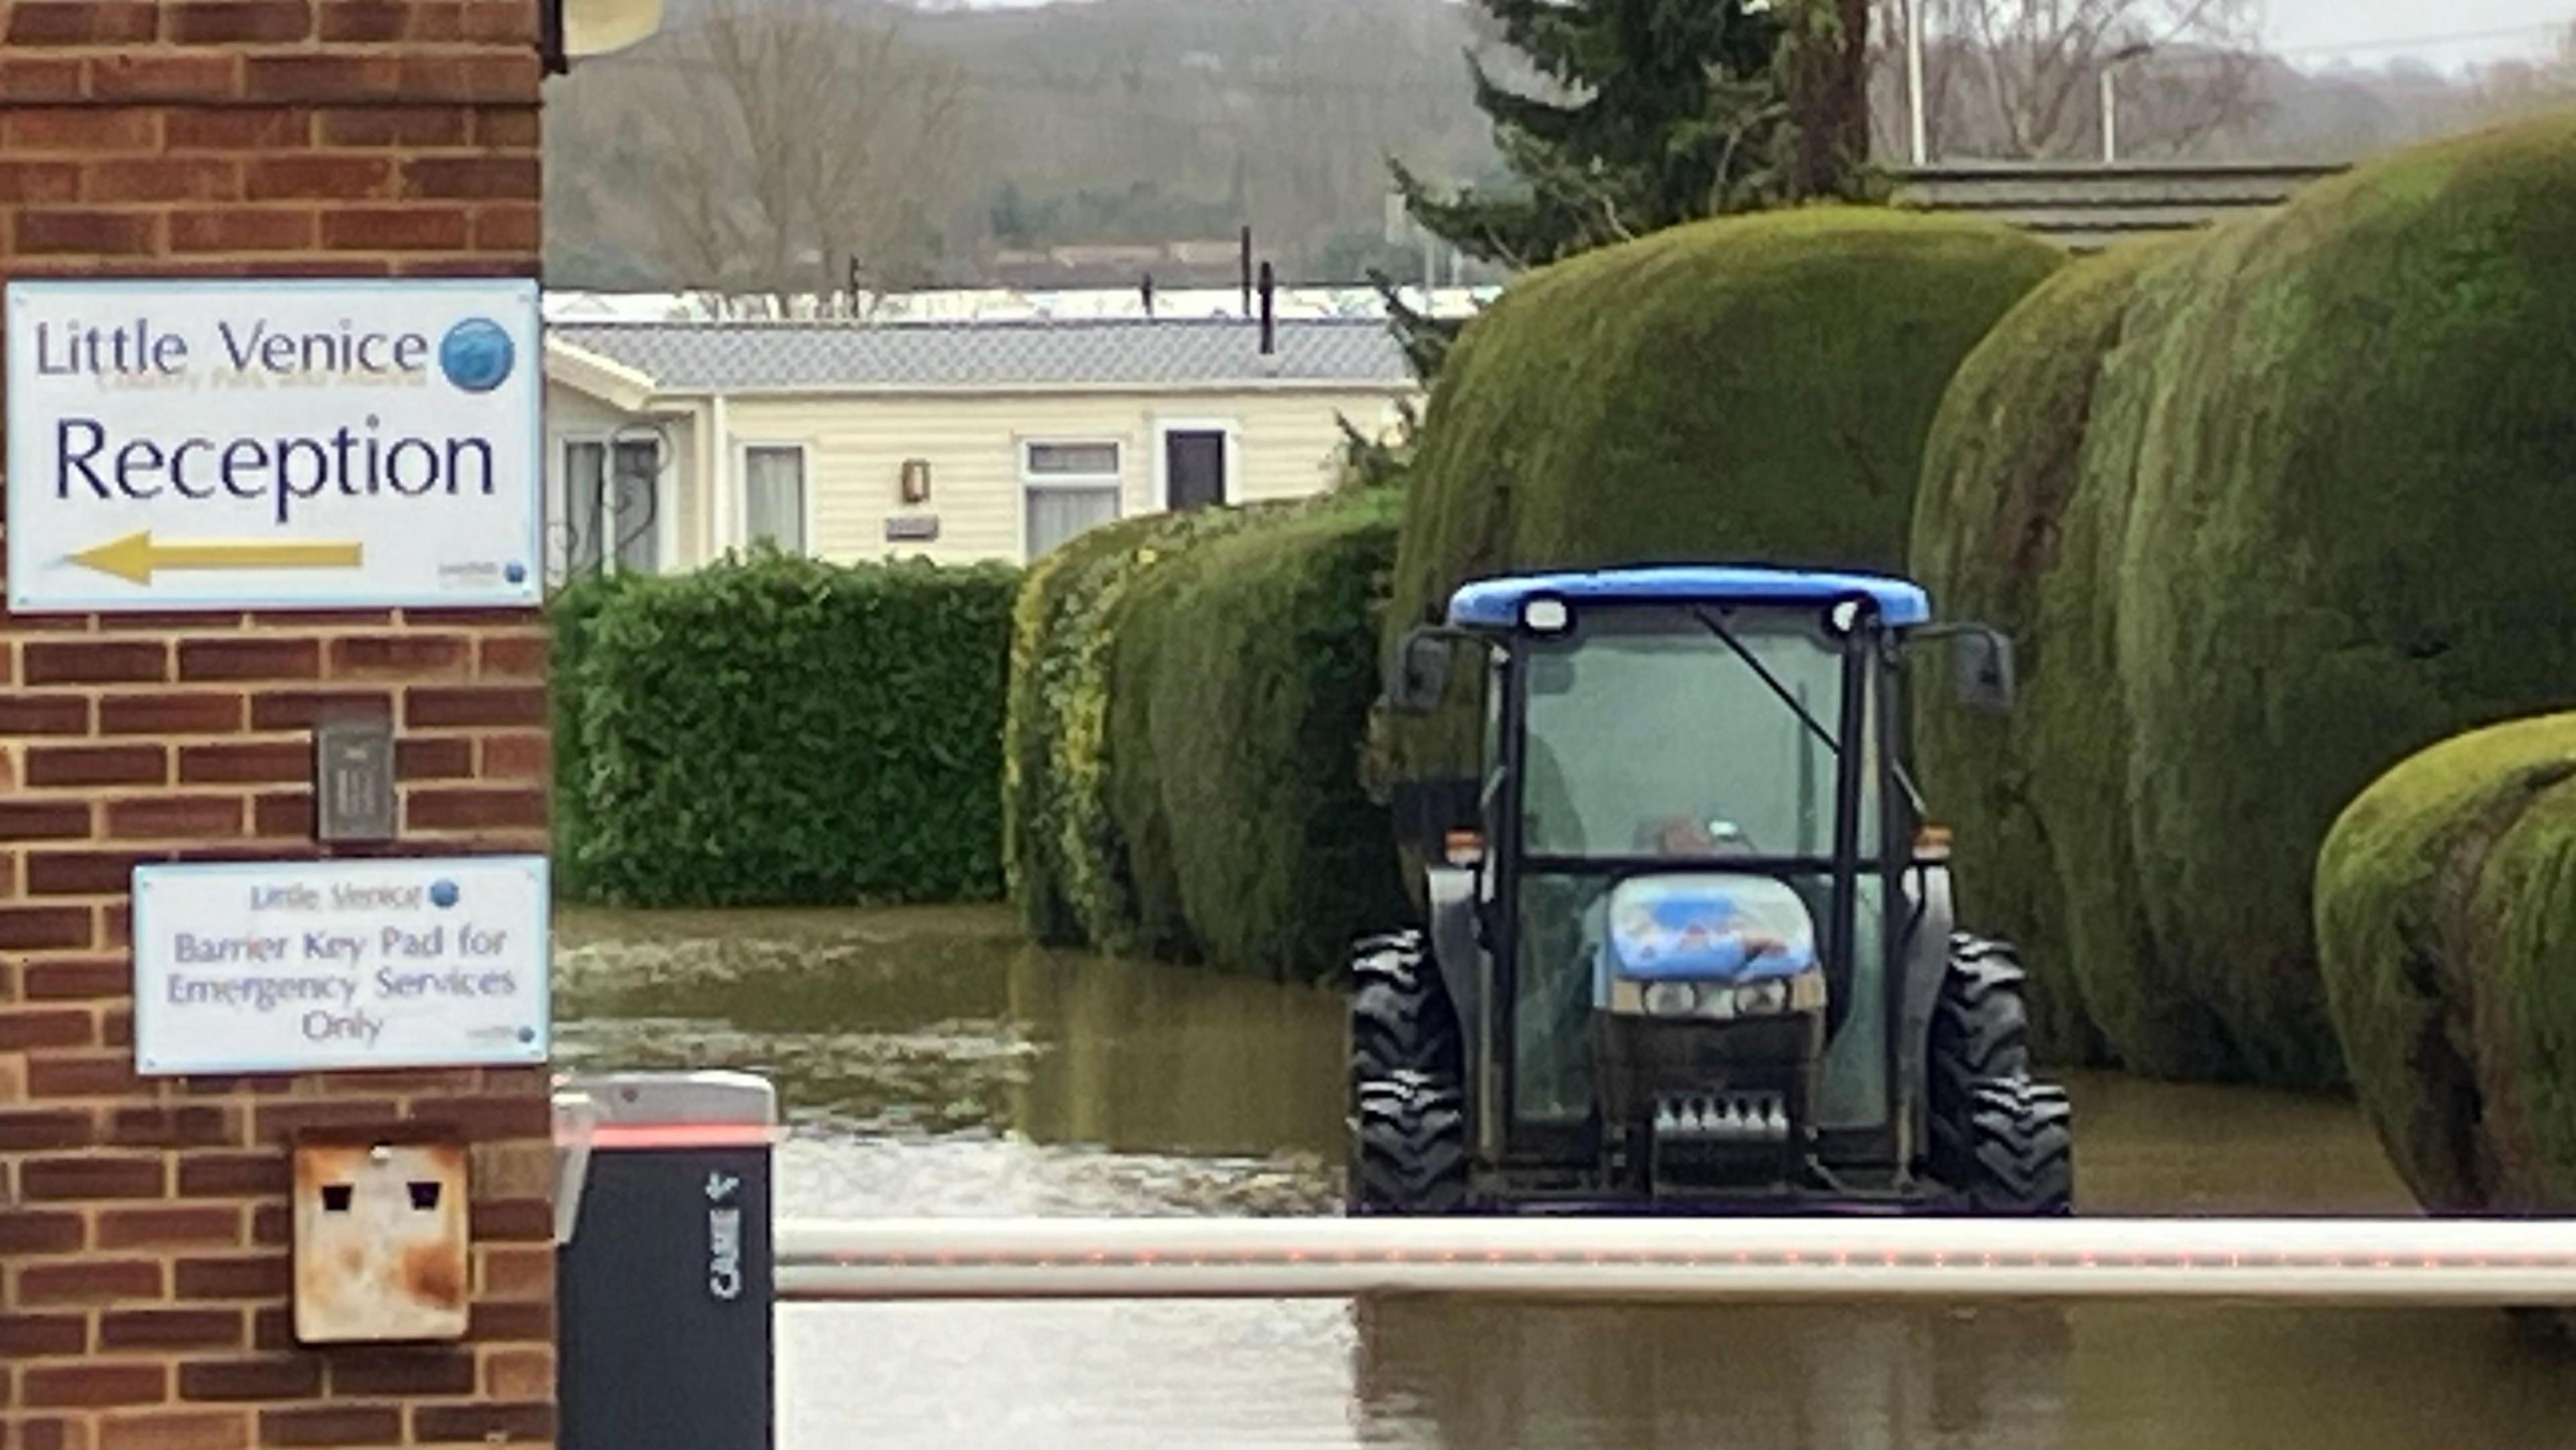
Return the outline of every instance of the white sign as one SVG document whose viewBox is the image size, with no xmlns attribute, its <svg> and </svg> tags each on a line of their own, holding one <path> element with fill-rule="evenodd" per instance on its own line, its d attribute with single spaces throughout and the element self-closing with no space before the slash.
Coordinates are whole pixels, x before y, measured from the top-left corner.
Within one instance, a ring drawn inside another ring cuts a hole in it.
<svg viewBox="0 0 2576 1450">
<path fill-rule="evenodd" d="M 530 605 L 541 600 L 542 344 L 538 287 L 529 280 L 13 281 L 6 298 L 7 553 L 9 606 L 17 612 Z"/>
<path fill-rule="evenodd" d="M 465 858 L 145 865 L 134 872 L 135 1046 L 140 1075 L 267 1073 L 375 1068 L 542 1064 L 551 1045 L 547 859 L 539 855 Z"/>
</svg>

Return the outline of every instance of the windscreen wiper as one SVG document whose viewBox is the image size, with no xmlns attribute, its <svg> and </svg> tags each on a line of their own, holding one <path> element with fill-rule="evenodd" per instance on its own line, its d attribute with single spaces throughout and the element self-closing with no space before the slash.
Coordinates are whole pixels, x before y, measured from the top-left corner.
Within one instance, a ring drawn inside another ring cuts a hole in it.
<svg viewBox="0 0 2576 1450">
<path fill-rule="evenodd" d="M 1751 667 L 1780 700 L 1788 706 L 1828 750 L 1839 756 L 1839 741 L 1819 723 L 1802 702 L 1786 688 L 1767 666 L 1703 608 L 1694 608 L 1689 611 L 1693 617 Z M 1927 804 L 1900 760 L 1894 764 L 1893 773 L 1917 819 L 1923 819 L 1928 813 Z"/>
<path fill-rule="evenodd" d="M 1829 750 L 1839 754 L 1839 742 L 1833 734 L 1825 729 L 1799 699 L 1789 691 L 1765 664 L 1704 609 L 1695 608 L 1690 611 L 1693 617 L 1741 658 Z"/>
</svg>

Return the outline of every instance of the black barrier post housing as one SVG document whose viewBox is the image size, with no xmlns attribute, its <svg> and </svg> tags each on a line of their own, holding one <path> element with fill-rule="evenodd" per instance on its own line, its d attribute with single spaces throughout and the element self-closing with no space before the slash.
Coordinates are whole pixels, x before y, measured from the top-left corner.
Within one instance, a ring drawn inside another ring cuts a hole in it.
<svg viewBox="0 0 2576 1450">
<path fill-rule="evenodd" d="M 573 1077 L 558 1083 L 556 1109 L 560 1190 L 572 1197 L 558 1206 L 558 1388 L 560 1450 L 775 1450 L 774 1259 L 772 1244 L 772 1149 L 777 1119 L 774 1089 L 758 1076 L 723 1072 L 636 1073 Z"/>
</svg>

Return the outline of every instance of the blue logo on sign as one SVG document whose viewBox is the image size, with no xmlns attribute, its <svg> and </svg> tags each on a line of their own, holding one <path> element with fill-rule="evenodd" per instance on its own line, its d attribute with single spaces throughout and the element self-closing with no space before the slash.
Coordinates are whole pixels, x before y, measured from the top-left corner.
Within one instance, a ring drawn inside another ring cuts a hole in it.
<svg viewBox="0 0 2576 1450">
<path fill-rule="evenodd" d="M 456 904 L 460 896 L 459 888 L 453 881 L 442 879 L 432 884 L 429 893 L 432 903 L 439 908 L 448 908 Z"/>
<path fill-rule="evenodd" d="M 471 393 L 489 392 L 508 379 L 514 366 L 514 348 L 507 331 L 488 319 L 474 318 L 457 323 L 445 336 L 440 344 L 439 361 L 443 373 L 456 388 Z"/>
<path fill-rule="evenodd" d="M 524 564 L 515 561 L 506 565 L 504 570 L 505 578 L 510 584 L 517 584 L 523 582 L 526 577 L 526 568 Z"/>
</svg>

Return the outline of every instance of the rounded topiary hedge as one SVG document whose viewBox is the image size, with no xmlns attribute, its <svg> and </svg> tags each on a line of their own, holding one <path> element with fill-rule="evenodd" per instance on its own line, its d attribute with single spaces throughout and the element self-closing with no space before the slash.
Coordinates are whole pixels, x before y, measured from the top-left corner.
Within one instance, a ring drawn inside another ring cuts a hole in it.
<svg viewBox="0 0 2576 1450">
<path fill-rule="evenodd" d="M 1398 924 L 1406 915 L 1390 822 L 1359 785 L 1359 744 L 1378 678 L 1372 661 L 1403 495 L 1381 488 L 1333 497 L 1204 542 L 1132 594 L 1117 629 L 1110 722 L 1116 757 L 1110 798 L 1128 849 L 1139 947 L 1284 975 L 1315 976 L 1339 967 L 1354 936 Z"/>
<path fill-rule="evenodd" d="M 2422 1202 L 2436 1211 L 2568 1212 L 2576 1209 L 2576 714 L 2508 722 L 2444 741 L 2400 763 L 2354 798 L 2333 824 L 2315 867 L 2315 930 L 2328 999 L 2358 1094 L 2396 1166 Z"/>
<path fill-rule="evenodd" d="M 2157 955 L 2215 1015 L 2249 1074 L 2274 1082 L 2323 1085 L 2342 1076 L 2314 958 L 2309 892 L 2315 847 L 2353 793 L 2408 752 L 2467 727 L 2576 700 L 2576 630 L 2570 629 L 2559 521 L 2575 502 L 2576 336 L 2576 121 L 2560 118 L 2419 148 L 2312 189 L 2272 216 L 2216 234 L 2141 282 L 2156 315 L 2133 355 L 2115 360 L 2107 382 L 2127 396 L 2136 447 L 2116 462 L 2132 476 L 2118 634 L 2122 694 L 2136 727 L 2130 791 L 2141 894 Z"/>
<path fill-rule="evenodd" d="M 1954 871 L 1962 921 L 2018 942 L 2031 976 L 2034 1047 L 2047 1061 L 2097 1062 L 2106 1048 L 2086 998 L 2098 991 L 2126 1043 L 2156 1028 L 2141 1017 L 2170 1011 L 2170 995 L 2137 993 L 2136 904 L 2120 771 L 2128 729 L 2117 699 L 2102 692 L 2116 571 L 2105 569 L 2103 495 L 2080 497 L 2076 486 L 2097 383 L 2142 270 L 2171 251 L 2171 242 L 2132 243 L 2078 262 L 2039 285 L 1961 363 L 1929 431 L 1908 560 L 1944 616 L 1990 623 L 2015 639 L 2020 702 L 2008 716 L 1959 710 L 1932 676 L 1923 680 L 1913 724 L 1920 774 L 1934 816 L 1955 828 Z"/>
<path fill-rule="evenodd" d="M 1951 371 L 2002 314 L 2064 260 L 2058 249 L 1997 224 L 1874 209 L 1822 207 L 1692 223 L 1578 256 L 1525 277 L 1464 330 L 1443 366 L 1425 419 L 1397 560 L 1387 635 L 1438 617 L 1449 591 L 1466 579 L 1514 569 L 1695 560 L 1901 568 L 1924 436 Z M 1473 727 L 1464 708 L 1388 730 L 1389 770 L 1398 779 L 1464 770 Z"/>
<path fill-rule="evenodd" d="M 2124 1063 L 2158 1075 L 2243 1077 L 2299 1087 L 2340 1083 L 2344 1067 L 2316 967 L 2310 895 L 2314 851 L 2342 803 L 2399 757 L 2463 728 L 2576 700 L 2576 632 L 2568 629 L 2555 520 L 2576 500 L 2576 351 L 2576 120 L 2554 118 L 2413 149 L 2316 186 L 2271 214 L 2224 226 L 2144 262 L 2107 317 L 2052 557 L 2018 558 L 1981 507 L 2024 496 L 2010 445 L 1966 464 L 1974 485 L 1936 482 L 1916 531 L 1932 567 L 2006 611 L 2038 605 L 2023 644 L 2036 658 L 2033 707 L 2008 746 L 2058 863 L 2066 937 L 2089 1010 Z M 1933 732 L 1934 774 L 1987 770 L 1999 746 Z M 2022 405 L 2044 414 L 2067 380 L 2034 360 Z"/>
</svg>

